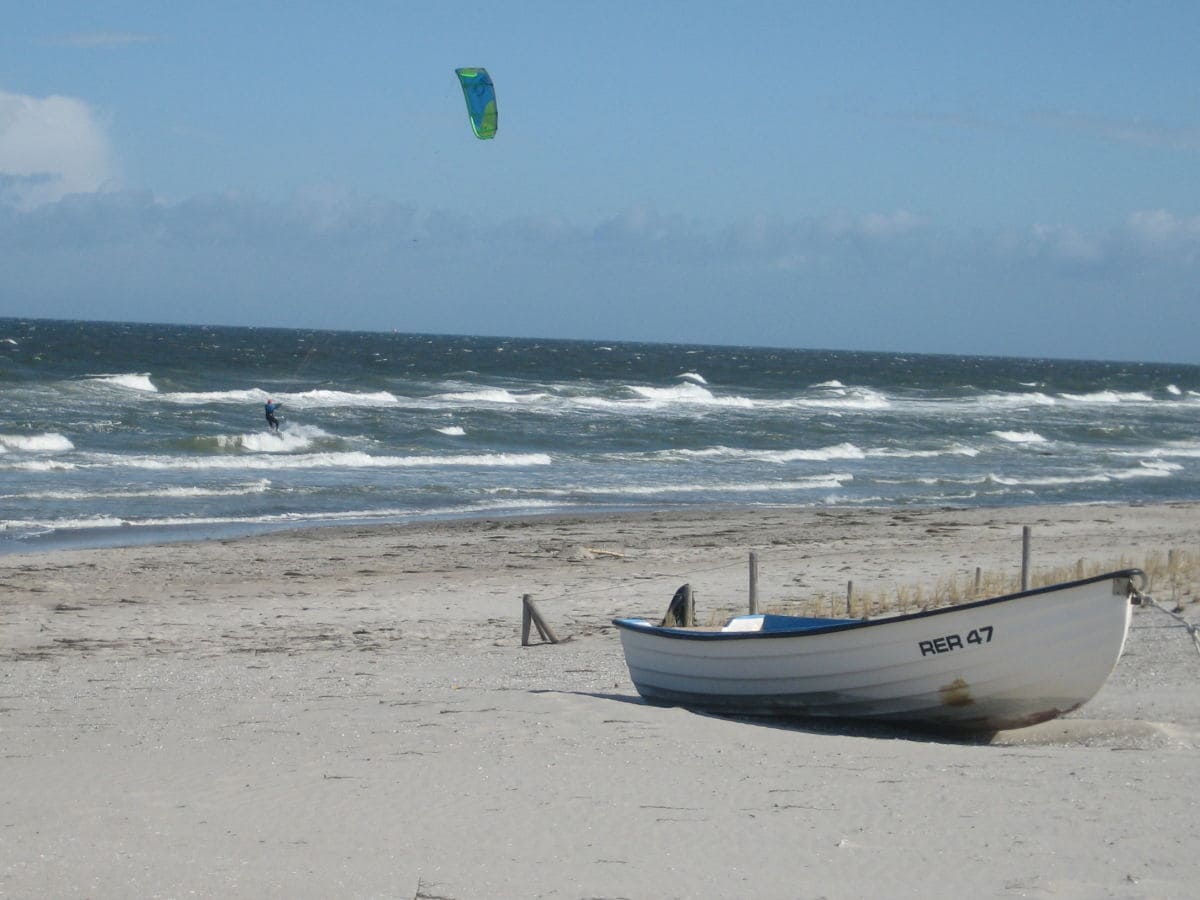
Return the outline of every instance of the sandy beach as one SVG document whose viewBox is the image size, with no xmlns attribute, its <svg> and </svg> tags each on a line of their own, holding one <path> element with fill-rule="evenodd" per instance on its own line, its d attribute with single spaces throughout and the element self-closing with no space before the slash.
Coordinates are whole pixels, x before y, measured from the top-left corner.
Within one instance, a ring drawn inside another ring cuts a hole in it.
<svg viewBox="0 0 1200 900">
<path fill-rule="evenodd" d="M 847 580 L 864 593 L 917 584 L 929 593 L 947 575 L 1020 570 L 1022 526 L 1032 526 L 1034 569 L 1124 561 L 1138 566 L 1147 555 L 1200 551 L 1200 504 L 948 510 L 774 509 L 507 519 L 298 531 L 227 540 L 0 556 L 0 897 L 778 898 L 857 897 L 1194 897 L 1200 880 L 1200 660 L 1185 630 L 1157 610 L 1137 610 L 1123 658 L 1097 698 L 1065 719 L 981 741 L 944 739 L 893 729 L 728 719 L 642 704 L 628 678 L 612 617 L 661 614 L 679 584 L 692 583 L 700 615 L 745 609 L 748 552 L 758 554 L 763 605 L 845 594 Z M 565 643 L 521 647 L 521 597 L 528 592 Z M 1159 584 L 1151 591 L 1200 620 L 1192 584 Z"/>
</svg>

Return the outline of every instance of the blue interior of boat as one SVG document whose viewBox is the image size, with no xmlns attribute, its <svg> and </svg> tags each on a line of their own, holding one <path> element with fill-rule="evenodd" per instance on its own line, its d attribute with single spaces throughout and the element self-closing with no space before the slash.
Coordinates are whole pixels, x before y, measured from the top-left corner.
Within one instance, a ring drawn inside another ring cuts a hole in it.
<svg viewBox="0 0 1200 900">
<path fill-rule="evenodd" d="M 848 624 L 859 623 L 861 619 L 849 619 L 806 617 L 765 614 L 762 617 L 762 626 L 758 630 L 762 633 L 787 631 L 791 632 L 815 630 Z"/>
<path fill-rule="evenodd" d="M 819 618 L 764 614 L 734 616 L 720 629 L 701 629 L 673 626 L 662 626 L 644 619 L 625 618 L 613 619 L 614 624 L 639 630 L 652 631 L 673 636 L 707 640 L 769 634 L 791 634 L 808 633 L 839 629 L 848 625 L 862 624 L 864 620 L 855 618 Z"/>
</svg>

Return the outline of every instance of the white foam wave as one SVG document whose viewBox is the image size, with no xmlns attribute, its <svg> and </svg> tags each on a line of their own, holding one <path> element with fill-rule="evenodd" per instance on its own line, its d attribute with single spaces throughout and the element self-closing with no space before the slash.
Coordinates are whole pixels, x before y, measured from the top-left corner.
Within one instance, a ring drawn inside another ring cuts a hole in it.
<svg viewBox="0 0 1200 900">
<path fill-rule="evenodd" d="M 267 431 L 247 433 L 235 435 L 222 435 L 218 437 L 218 445 L 224 449 L 239 449 L 255 453 L 293 453 L 310 448 L 313 443 L 312 438 L 292 431 L 272 432 Z"/>
<path fill-rule="evenodd" d="M 959 456 L 974 457 L 979 455 L 980 450 L 974 447 L 959 444 L 955 444 L 942 449 L 920 450 L 912 450 L 900 448 L 879 448 L 866 451 L 867 457 L 890 458 L 934 458 L 944 456 Z"/>
<path fill-rule="evenodd" d="M 183 457 L 111 457 L 101 462 L 91 463 L 87 467 L 126 468 L 157 470 L 244 470 L 267 469 L 274 471 L 288 469 L 353 468 L 477 467 L 523 467 L 552 465 L 551 456 L 542 453 L 512 454 L 499 453 L 416 456 L 375 456 L 358 451 L 286 455 Z"/>
<path fill-rule="evenodd" d="M 1062 393 L 1058 396 L 1068 400 L 1081 403 L 1090 403 L 1113 404 L 1128 402 L 1152 402 L 1153 398 L 1145 392 L 1122 392 L 1106 390 L 1083 394 Z"/>
<path fill-rule="evenodd" d="M 160 396 L 161 401 L 186 405 L 219 404 L 243 404 L 247 405 L 264 403 L 268 396 L 265 392 L 257 389 L 240 389 L 238 390 L 195 392 L 165 392 Z"/>
<path fill-rule="evenodd" d="M 864 459 L 867 453 L 852 443 L 845 443 L 814 449 L 798 449 L 774 451 L 764 450 L 753 450 L 723 446 L 717 446 L 699 450 L 677 449 L 658 451 L 652 455 L 664 459 L 720 459 L 747 460 L 774 463 L 786 463 L 800 461 L 823 461 Z"/>
<path fill-rule="evenodd" d="M 319 426 L 306 423 L 289 423 L 281 429 L 281 434 L 288 434 L 311 439 L 333 438 L 334 436 Z"/>
<path fill-rule="evenodd" d="M 43 472 L 72 470 L 77 468 L 76 464 L 55 460 L 23 460 L 11 463 L 6 463 L 5 468 L 28 471 L 39 471 Z"/>
<path fill-rule="evenodd" d="M 514 394 L 505 390 L 447 393 L 430 396 L 425 405 L 436 408 L 449 402 L 460 404 L 541 404 L 538 411 L 600 410 L 623 414 L 642 415 L 676 407 L 790 412 L 799 410 L 848 411 L 870 411 L 890 408 L 891 404 L 884 395 L 865 389 L 838 390 L 833 396 L 799 397 L 780 399 L 751 398 L 739 395 L 719 395 L 695 382 L 686 382 L 666 387 L 626 384 L 625 389 L 632 396 L 616 397 L 593 394 L 582 395 L 538 393 Z"/>
<path fill-rule="evenodd" d="M 1183 471 L 1184 467 L 1180 464 L 1158 461 L 1144 460 L 1139 463 L 1140 468 L 1109 473 L 1111 477 L 1117 480 L 1123 480 L 1144 477 L 1168 477 L 1179 471 Z"/>
<path fill-rule="evenodd" d="M 338 407 L 370 407 L 399 405 L 400 401 L 395 395 L 387 391 L 367 392 L 362 393 L 330 390 L 314 390 L 287 396 L 287 404 L 293 407 L 302 408 Z"/>
<path fill-rule="evenodd" d="M 579 485 L 570 487 L 534 489 L 525 492 L 539 496 L 651 496 L 707 493 L 760 493 L 839 488 L 853 480 L 853 475 L 846 473 L 831 473 L 826 475 L 782 481 L 734 483 L 691 483 L 648 485 Z"/>
<path fill-rule="evenodd" d="M 224 434 L 215 436 L 216 447 L 224 451 L 243 451 L 255 453 L 295 453 L 311 448 L 318 439 L 334 437 L 318 426 L 302 424 L 289 424 L 276 433 L 267 430 L 234 434 Z"/>
<path fill-rule="evenodd" d="M 811 408 L 832 410 L 879 410 L 892 408 L 892 404 L 884 394 L 868 388 L 847 388 L 831 383 L 827 387 L 832 396 L 824 397 L 800 397 L 786 403 L 793 408 Z"/>
<path fill-rule="evenodd" d="M 99 374 L 86 376 L 88 380 L 109 384 L 123 388 L 145 392 L 158 393 L 158 388 L 151 382 L 149 373 L 125 373 L 123 374 Z"/>
<path fill-rule="evenodd" d="M 872 496 L 854 497 L 836 493 L 832 493 L 822 498 L 820 502 L 824 505 L 829 507 L 846 506 L 867 506 L 886 505 L 891 499 L 876 495 Z"/>
<path fill-rule="evenodd" d="M 1170 477 L 1181 468 L 1178 464 L 1160 463 L 1143 463 L 1139 468 L 1098 472 L 1086 474 L 1036 477 L 1017 477 L 1003 476 L 993 473 L 988 474 L 986 481 L 994 484 L 1019 487 L 1046 487 L 1065 486 L 1077 484 L 1102 483 L 1151 477 L 1155 478 Z"/>
<path fill-rule="evenodd" d="M 517 396 L 505 389 L 484 389 L 475 391 L 454 392 L 435 395 L 433 399 L 472 404 L 476 403 L 499 404 L 515 404 L 522 401 L 535 400 L 547 396 L 541 393 Z"/>
<path fill-rule="evenodd" d="M 22 435 L 0 434 L 0 453 L 12 450 L 25 452 L 52 453 L 69 451 L 74 449 L 74 444 L 63 435 L 53 432 L 33 435 Z"/>
<path fill-rule="evenodd" d="M 129 525 L 129 521 L 117 517 L 107 516 L 90 516 L 86 517 L 47 520 L 11 520 L 0 522 L 0 531 L 33 532 L 51 532 L 63 529 L 86 529 L 119 527 Z"/>
<path fill-rule="evenodd" d="M 1174 396 L 1180 396 L 1182 392 L 1179 387 L 1174 384 L 1169 384 L 1165 387 L 1167 392 Z"/>
<path fill-rule="evenodd" d="M 1149 458 L 1155 459 L 1170 458 L 1200 458 L 1200 442 L 1184 441 L 1174 441 L 1162 446 L 1130 451 L 1117 451 L 1113 455 L 1122 457 Z"/>
<path fill-rule="evenodd" d="M 702 375 L 694 372 L 686 372 L 675 376 L 679 379 L 688 380 L 700 385 L 705 385 L 708 383 Z"/>
<path fill-rule="evenodd" d="M 668 387 L 661 387 L 634 385 L 628 385 L 627 389 L 639 397 L 659 403 L 715 403 L 717 398 L 707 389 L 699 384 L 693 383 L 685 383 Z"/>
<path fill-rule="evenodd" d="M 271 487 L 270 479 L 261 479 L 250 483 L 224 487 L 210 488 L 194 486 L 167 486 L 134 490 L 88 491 L 41 491 L 19 494 L 0 495 L 0 499 L 27 499 L 71 501 L 106 499 L 168 498 L 178 499 L 243 496 L 264 493 Z"/>
<path fill-rule="evenodd" d="M 447 436 L 453 436 L 457 437 L 461 436 L 465 436 L 466 432 L 461 426 L 446 426 L 448 427 L 436 428 L 433 430 Z"/>
<path fill-rule="evenodd" d="M 991 434 L 1007 442 L 1024 444 L 1035 443 L 1047 443 L 1046 438 L 1037 432 L 1029 431 L 1017 432 L 1019 431 L 992 431 Z"/>
<path fill-rule="evenodd" d="M 992 413 L 996 408 L 1013 409 L 1025 409 L 1030 407 L 1055 406 L 1060 402 L 1054 397 L 1037 391 L 1021 392 L 988 393 L 981 396 L 964 398 L 958 401 L 938 400 L 931 405 L 934 410 L 941 408 L 948 411 L 958 407 L 970 410 L 982 410 Z"/>
<path fill-rule="evenodd" d="M 742 396 L 718 396 L 698 384 L 686 383 L 665 388 L 649 386 L 628 385 L 628 389 L 640 398 L 653 404 L 711 405 L 717 407 L 780 411 L 804 409 L 841 410 L 877 410 L 890 408 L 891 404 L 886 396 L 869 388 L 847 388 L 836 382 L 816 386 L 824 390 L 825 396 L 801 396 L 785 399 L 753 399 Z"/>
</svg>

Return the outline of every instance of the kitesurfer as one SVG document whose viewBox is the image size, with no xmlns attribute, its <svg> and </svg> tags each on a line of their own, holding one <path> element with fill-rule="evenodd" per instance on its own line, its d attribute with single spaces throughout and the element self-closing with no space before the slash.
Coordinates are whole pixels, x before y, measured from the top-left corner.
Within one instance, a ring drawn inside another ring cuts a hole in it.
<svg viewBox="0 0 1200 900">
<path fill-rule="evenodd" d="M 265 406 L 265 418 L 270 431 L 275 432 L 279 432 L 279 421 L 275 414 L 276 410 L 284 404 L 277 403 L 271 399 L 267 399 Z"/>
</svg>

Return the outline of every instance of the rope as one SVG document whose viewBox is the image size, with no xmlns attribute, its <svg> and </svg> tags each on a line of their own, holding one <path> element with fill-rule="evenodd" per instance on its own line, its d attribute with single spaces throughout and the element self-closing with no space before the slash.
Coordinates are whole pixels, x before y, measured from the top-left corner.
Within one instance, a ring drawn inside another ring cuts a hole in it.
<svg viewBox="0 0 1200 900">
<path fill-rule="evenodd" d="M 1166 608 L 1156 601 L 1151 595 L 1135 591 L 1134 596 L 1135 601 L 1143 605 L 1152 606 L 1179 622 L 1188 632 L 1198 653 L 1200 653 L 1200 627 L 1187 621 L 1184 617 Z"/>
</svg>

